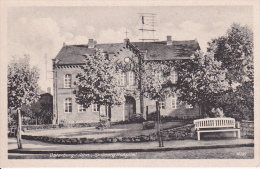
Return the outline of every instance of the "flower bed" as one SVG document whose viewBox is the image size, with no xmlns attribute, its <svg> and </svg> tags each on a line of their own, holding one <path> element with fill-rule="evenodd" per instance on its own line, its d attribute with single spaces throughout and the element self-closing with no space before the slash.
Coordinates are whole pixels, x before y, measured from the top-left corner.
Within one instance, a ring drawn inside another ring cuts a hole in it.
<svg viewBox="0 0 260 169">
<path fill-rule="evenodd" d="M 154 133 L 150 134 L 137 136 L 125 137 L 117 137 L 111 138 L 113 137 L 95 138 L 97 139 L 91 138 L 63 138 L 46 136 L 42 136 L 22 135 L 23 140 L 24 139 L 35 140 L 53 143 L 62 144 L 83 144 L 100 143 L 98 144 L 105 143 L 125 142 L 127 143 L 144 142 L 153 141 L 157 140 L 157 133 Z M 164 138 L 166 141 L 170 140 L 191 139 L 195 139 L 196 135 L 195 134 L 194 126 L 193 124 L 189 124 L 184 126 L 170 129 L 162 130 L 162 134 Z"/>
</svg>

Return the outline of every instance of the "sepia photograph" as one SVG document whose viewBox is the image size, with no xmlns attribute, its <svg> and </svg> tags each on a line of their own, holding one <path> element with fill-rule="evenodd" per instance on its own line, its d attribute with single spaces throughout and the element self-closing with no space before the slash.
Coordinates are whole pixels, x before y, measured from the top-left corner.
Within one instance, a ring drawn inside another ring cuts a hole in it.
<svg viewBox="0 0 260 169">
<path fill-rule="evenodd" d="M 11 5 L 6 3 L 6 31 L 5 66 L 1 75 L 6 76 L 5 86 L 0 88 L 6 90 L 3 98 L 5 102 L 1 120 L 5 121 L 3 131 L 3 145 L 6 145 L 6 159 L 9 163 L 31 159 L 38 160 L 81 159 L 81 161 L 99 159 L 113 160 L 117 159 L 196 160 L 204 159 L 211 160 L 251 160 L 255 162 L 244 166 L 259 165 L 259 139 L 259 128 L 255 130 L 255 126 L 259 126 L 259 112 L 256 116 L 255 96 L 256 86 L 255 78 L 256 72 L 255 48 L 260 47 L 254 43 L 259 40 L 259 30 L 254 29 L 259 25 L 255 21 L 255 10 L 259 7 L 258 1 L 242 1 L 247 3 L 236 5 L 152 5 L 148 3 L 140 5 L 105 4 L 101 5 Z M 253 2 L 257 2 L 258 6 L 252 6 Z M 214 167 L 214 163 L 208 165 Z"/>
</svg>

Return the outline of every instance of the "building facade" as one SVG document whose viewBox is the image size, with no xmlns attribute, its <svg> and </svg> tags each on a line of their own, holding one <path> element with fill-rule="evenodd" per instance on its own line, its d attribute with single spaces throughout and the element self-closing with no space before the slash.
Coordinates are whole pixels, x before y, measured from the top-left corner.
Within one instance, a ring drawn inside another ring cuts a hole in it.
<svg viewBox="0 0 260 169">
<path fill-rule="evenodd" d="M 74 82 L 78 73 L 82 72 L 80 66 L 84 64 L 84 58 L 94 54 L 96 48 L 101 50 L 109 57 L 117 57 L 120 62 L 129 62 L 129 60 L 134 60 L 140 64 L 144 62 L 165 60 L 188 59 L 200 48 L 198 43 L 196 40 L 184 41 L 172 41 L 170 36 L 168 36 L 166 41 L 154 42 L 131 42 L 126 38 L 123 43 L 98 44 L 92 39 L 90 39 L 87 45 L 64 45 L 56 57 L 53 61 L 53 88 L 54 90 L 53 123 L 56 124 L 63 122 L 74 123 L 83 123 L 98 122 L 101 116 L 113 121 L 122 121 L 129 120 L 133 114 L 141 114 L 141 103 L 145 108 L 144 112 L 148 111 L 150 113 L 155 111 L 155 101 L 144 97 L 140 103 L 140 97 L 128 93 L 130 93 L 141 88 L 134 72 L 130 71 L 121 73 L 119 79 L 119 86 L 126 88 L 126 91 L 131 91 L 125 94 L 125 101 L 122 105 L 110 107 L 105 112 L 105 107 L 93 104 L 88 108 L 84 108 L 83 106 L 76 103 L 76 97 L 73 91 L 77 88 L 74 83 Z M 177 95 L 168 98 L 164 101 L 160 102 L 161 114 L 165 116 L 181 117 L 185 118 L 198 116 L 198 109 L 186 104 L 179 102 Z M 178 72 L 174 71 L 169 75 L 172 81 L 177 82 L 178 76 Z M 161 72 L 157 72 L 156 76 L 161 76 Z M 142 62 L 140 62 L 140 56 L 142 56 Z M 147 113 L 143 113 L 145 119 Z"/>
</svg>

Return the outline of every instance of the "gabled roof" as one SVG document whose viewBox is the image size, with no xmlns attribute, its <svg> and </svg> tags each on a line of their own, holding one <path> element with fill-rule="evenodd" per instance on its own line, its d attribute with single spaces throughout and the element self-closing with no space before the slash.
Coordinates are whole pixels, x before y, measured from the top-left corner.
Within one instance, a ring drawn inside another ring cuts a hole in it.
<svg viewBox="0 0 260 169">
<path fill-rule="evenodd" d="M 187 57 L 190 57 L 195 51 L 200 49 L 198 42 L 195 40 L 191 40 L 189 41 L 172 41 L 172 45 L 167 45 L 167 43 L 166 41 L 156 42 L 131 42 L 132 44 L 140 50 L 142 51 L 146 51 L 145 60 L 168 60 L 179 59 Z"/>
<path fill-rule="evenodd" d="M 171 60 L 185 58 L 190 57 L 195 51 L 200 49 L 198 42 L 195 40 L 192 40 L 188 41 L 172 41 L 172 45 L 167 45 L 166 41 L 154 42 L 130 42 L 131 44 L 139 50 L 145 52 L 145 60 Z M 59 60 L 58 64 L 60 65 L 67 64 L 82 64 L 84 59 L 85 55 L 90 55 L 94 54 L 94 48 L 88 48 L 88 45 L 70 45 L 68 46 L 64 46 L 60 51 L 56 57 L 57 60 Z M 104 51 L 103 52 L 111 54 L 115 54 L 126 45 L 123 43 L 111 43 L 109 44 L 96 44 L 96 48 L 100 48 Z"/>
</svg>

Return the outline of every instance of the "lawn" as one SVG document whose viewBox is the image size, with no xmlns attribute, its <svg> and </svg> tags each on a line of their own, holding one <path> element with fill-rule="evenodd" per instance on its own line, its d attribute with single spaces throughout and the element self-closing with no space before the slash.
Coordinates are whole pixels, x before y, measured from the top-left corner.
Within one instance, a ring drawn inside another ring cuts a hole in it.
<svg viewBox="0 0 260 169">
<path fill-rule="evenodd" d="M 143 127 L 142 123 L 134 123 L 136 124 L 131 124 L 113 125 L 109 128 L 112 129 L 127 129 L 125 130 L 121 130 L 120 135 L 118 135 L 122 137 L 131 136 L 135 136 L 151 134 L 157 132 L 157 124 L 156 124 L 154 129 L 144 130 L 143 131 Z M 167 122 L 162 124 L 162 128 L 164 129 L 177 127 L 185 125 L 186 123 L 181 121 L 177 121 L 175 122 Z"/>
<path fill-rule="evenodd" d="M 101 130 L 94 127 L 69 128 L 53 129 L 36 130 L 26 131 L 25 135 L 43 136 L 60 137 L 58 138 L 67 137 L 73 137 L 78 138 L 82 137 L 91 138 L 115 137 L 124 137 L 133 136 L 146 135 L 154 133 L 157 131 L 157 124 L 154 129 L 144 130 L 143 131 L 143 127 L 142 123 L 135 123 L 133 124 L 125 124 L 111 125 L 109 128 Z M 162 124 L 162 128 L 166 129 L 167 128 L 171 128 L 185 125 L 187 123 L 179 121 L 175 121 L 177 122 L 167 122 Z"/>
</svg>

